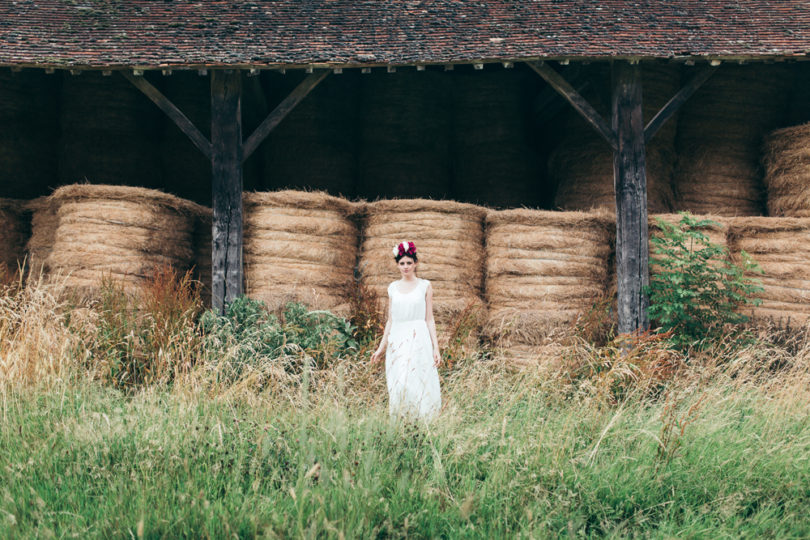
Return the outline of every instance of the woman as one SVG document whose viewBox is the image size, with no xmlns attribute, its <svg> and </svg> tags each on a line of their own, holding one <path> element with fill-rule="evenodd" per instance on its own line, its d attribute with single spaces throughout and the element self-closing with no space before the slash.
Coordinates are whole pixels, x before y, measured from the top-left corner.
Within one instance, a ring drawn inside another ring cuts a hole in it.
<svg viewBox="0 0 810 540">
<path fill-rule="evenodd" d="M 394 247 L 393 254 L 402 278 L 388 285 L 389 308 L 387 321 L 381 343 L 372 356 L 372 363 L 378 363 L 385 352 L 386 381 L 389 393 L 389 411 L 392 416 L 403 416 L 415 419 L 430 420 L 437 415 L 441 407 L 441 399 L 438 372 L 440 357 L 433 313 L 433 293 L 430 281 L 416 277 L 418 261 L 414 242 L 403 242 Z"/>
</svg>

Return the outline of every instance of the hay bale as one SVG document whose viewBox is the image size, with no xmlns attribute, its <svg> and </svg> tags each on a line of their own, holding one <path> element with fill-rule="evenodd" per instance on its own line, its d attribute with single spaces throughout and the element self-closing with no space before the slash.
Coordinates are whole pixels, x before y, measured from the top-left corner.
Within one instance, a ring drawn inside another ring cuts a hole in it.
<svg viewBox="0 0 810 540">
<path fill-rule="evenodd" d="M 441 345 L 448 339 L 447 330 L 462 313 L 473 311 L 472 317 L 477 320 L 483 311 L 482 289 L 483 285 L 483 225 L 486 209 L 472 205 L 448 201 L 436 201 L 423 199 L 380 200 L 367 206 L 359 264 L 361 280 L 382 299 L 387 298 L 387 285 L 401 277 L 390 252 L 397 243 L 407 239 L 416 243 L 419 260 L 418 276 L 430 280 L 433 286 L 434 312 Z M 471 337 L 477 341 L 477 330 Z"/>
<path fill-rule="evenodd" d="M 321 83 L 289 113 L 287 117 L 270 133 L 260 150 L 264 159 L 263 187 L 270 190 L 289 189 L 323 190 L 335 196 L 343 195 L 348 197 L 355 196 L 357 126 L 359 85 L 358 74 L 348 71 L 338 77 L 329 77 Z M 299 77 L 293 74 L 284 75 L 266 72 L 261 75 L 270 103 L 278 103 L 288 95 L 305 76 L 302 72 Z"/>
<path fill-rule="evenodd" d="M 782 96 L 788 91 L 789 79 L 785 66 L 767 66 L 723 67 L 708 80 L 682 108 L 676 145 L 678 159 L 674 181 L 676 196 L 675 210 L 687 210 L 696 214 L 717 214 L 725 216 L 749 216 L 762 215 L 764 208 L 764 189 L 759 161 L 762 136 L 780 123 L 785 113 L 786 101 Z"/>
<path fill-rule="evenodd" d="M 806 324 L 810 315 L 810 266 L 806 265 L 810 257 L 810 219 L 802 218 L 753 217 L 731 219 L 729 226 L 729 245 L 733 257 L 738 258 L 741 251 L 747 252 L 759 265 L 764 273 L 751 275 L 761 280 L 764 290 L 759 296 L 762 305 L 747 309 L 747 314 L 752 316 L 755 322 L 762 322 L 769 319 L 786 320 L 801 324 Z"/>
<path fill-rule="evenodd" d="M 0 228 L 3 232 L 0 236 L 0 276 L 13 274 L 24 264 L 24 246 L 30 231 L 30 228 L 26 213 L 24 202 L 12 199 L 0 199 Z"/>
<path fill-rule="evenodd" d="M 549 172 L 553 181 L 557 186 L 554 206 L 567 210 L 586 210 L 598 207 L 615 213 L 615 202 L 613 168 L 613 152 L 607 143 L 574 109 L 568 108 L 562 140 L 549 157 Z M 663 213 L 671 208 L 673 198 L 671 183 L 675 160 L 674 144 L 677 122 L 676 116 L 665 123 L 646 148 L 646 159 L 648 206 L 650 212 Z M 679 89 L 680 71 L 677 66 L 656 63 L 642 65 L 643 105 L 642 109 L 645 123 L 649 121 Z M 589 101 L 605 119 L 610 119 L 609 90 L 610 73 L 607 68 L 595 68 L 585 95 Z"/>
<path fill-rule="evenodd" d="M 489 312 L 485 335 L 495 345 L 507 349 L 513 346 L 540 346 L 548 343 L 550 337 L 565 336 L 576 319 L 606 293 L 609 264 L 612 216 L 606 212 L 555 212 L 518 209 L 489 212 L 486 221 L 486 296 Z"/>
<path fill-rule="evenodd" d="M 26 207 L 31 216 L 31 235 L 26 245 L 26 250 L 29 262 L 30 276 L 35 279 L 48 272 L 47 260 L 52 250 L 56 231 L 58 224 L 57 206 L 49 196 L 44 196 L 27 202 Z"/>
<path fill-rule="evenodd" d="M 11 197 L 19 199 L 30 199 L 44 194 L 56 178 L 56 142 L 58 131 L 58 77 L 46 74 L 41 70 L 23 70 L 17 74 L 4 69 L 0 74 L 0 157 L 0 170 L 2 174 L 0 181 L 0 197 Z"/>
<path fill-rule="evenodd" d="M 46 261 L 50 270 L 63 276 L 68 286 L 91 290 L 98 288 L 102 276 L 109 276 L 133 287 L 142 283 L 160 267 L 169 266 L 185 272 L 191 265 L 193 254 L 191 240 L 195 216 L 199 211 L 197 205 L 162 192 L 143 188 L 101 185 L 70 185 L 57 189 L 50 198 L 56 209 L 58 224 L 55 230 L 53 248 Z"/>
<path fill-rule="evenodd" d="M 539 183 L 542 176 L 540 163 L 531 142 L 530 105 L 537 80 L 537 75 L 522 68 L 505 70 L 498 68 L 479 71 L 456 70 L 452 75 L 454 99 L 452 103 L 453 125 L 452 135 L 453 173 L 452 196 L 455 200 L 498 207 L 538 206 L 542 203 Z"/>
<path fill-rule="evenodd" d="M 60 184 L 83 183 L 141 186 L 157 188 L 163 185 L 158 144 L 161 138 L 161 111 L 123 77 L 104 77 L 100 72 L 86 72 L 78 76 L 65 76 L 62 87 L 61 138 L 59 145 L 58 172 Z"/>
<path fill-rule="evenodd" d="M 763 161 L 765 169 L 764 179 L 767 190 L 767 203 L 768 215 L 776 217 L 810 217 L 810 122 L 802 125 L 777 130 L 768 135 L 765 140 Z"/>
<path fill-rule="evenodd" d="M 430 198 L 447 198 L 450 192 L 450 147 L 451 121 L 449 103 L 449 78 L 443 73 L 432 71 L 401 71 L 394 74 L 381 73 L 362 78 L 358 168 L 358 196 L 368 199 L 421 197 Z"/>
<path fill-rule="evenodd" d="M 328 309 L 342 313 L 346 312 L 349 291 L 353 282 L 359 232 L 351 218 L 357 209 L 357 204 L 319 192 L 284 190 L 275 192 L 244 193 L 244 253 L 246 292 L 250 296 L 267 302 L 271 309 L 278 309 L 290 301 L 302 302 L 318 309 Z"/>
</svg>

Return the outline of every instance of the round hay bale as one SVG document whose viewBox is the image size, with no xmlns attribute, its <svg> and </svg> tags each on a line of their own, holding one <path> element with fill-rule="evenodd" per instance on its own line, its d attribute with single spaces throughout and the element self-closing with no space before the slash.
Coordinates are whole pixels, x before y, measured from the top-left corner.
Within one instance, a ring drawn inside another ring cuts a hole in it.
<svg viewBox="0 0 810 540">
<path fill-rule="evenodd" d="M 451 138 L 453 159 L 452 197 L 456 200 L 498 207 L 538 206 L 542 203 L 540 183 L 542 176 L 542 168 L 531 142 L 530 107 L 537 76 L 518 66 L 509 70 L 498 69 L 478 71 L 457 69 L 451 76 L 454 98 L 452 103 L 453 127 Z"/>
<path fill-rule="evenodd" d="M 364 77 L 361 86 L 361 98 L 358 195 L 367 199 L 423 197 L 428 198 L 447 198 L 450 192 L 450 145 L 451 121 L 449 103 L 449 78 L 443 73 L 432 71 L 400 71 L 394 74 L 380 73 Z"/>
<path fill-rule="evenodd" d="M 162 192 L 143 188 L 101 185 L 70 185 L 57 189 L 50 198 L 56 209 L 58 223 L 54 235 L 54 243 L 46 262 L 50 270 L 63 276 L 67 286 L 92 290 L 98 288 L 103 276 L 109 276 L 131 286 L 142 283 L 161 267 L 168 266 L 184 271 L 191 266 L 193 254 L 191 241 L 195 215 L 200 211 L 197 205 Z"/>
<path fill-rule="evenodd" d="M 496 346 L 508 348 L 515 346 L 539 346 L 549 342 L 549 338 L 566 336 L 579 315 L 591 308 L 595 302 L 606 294 L 611 246 L 612 215 L 604 211 L 586 212 L 557 212 L 517 209 L 489 212 L 486 221 L 486 296 L 489 314 L 484 335 Z"/>
<path fill-rule="evenodd" d="M 806 265 L 810 257 L 810 218 L 749 217 L 732 219 L 729 224 L 729 244 L 732 256 L 738 258 L 743 250 L 757 262 L 764 273 L 751 275 L 760 280 L 764 289 L 758 296 L 762 301 L 761 305 L 747 309 L 747 314 L 751 316 L 755 322 L 762 322 L 768 319 L 788 320 L 805 325 L 810 315 L 810 266 Z"/>
<path fill-rule="evenodd" d="M 0 228 L 3 232 L 0 236 L 0 276 L 7 276 L 15 274 L 22 266 L 25 260 L 24 247 L 30 231 L 30 225 L 28 220 L 24 202 L 12 199 L 0 199 Z"/>
<path fill-rule="evenodd" d="M 810 217 L 810 122 L 802 125 L 777 130 L 768 135 L 765 140 L 764 147 L 765 185 L 767 189 L 767 203 L 768 215 L 776 217 Z"/>
<path fill-rule="evenodd" d="M 60 184 L 83 183 L 141 186 L 156 188 L 163 186 L 158 145 L 161 138 L 161 111 L 123 77 L 104 77 L 100 72 L 86 72 L 78 76 L 65 76 L 62 87 L 61 138 L 59 145 L 58 174 Z"/>
<path fill-rule="evenodd" d="M 299 189 L 322 190 L 336 196 L 341 195 L 351 197 L 355 195 L 357 128 L 359 82 L 357 74 L 351 70 L 337 77 L 329 77 L 323 81 L 291 111 L 288 115 L 269 135 L 260 150 L 264 159 L 263 185 L 266 190 Z M 271 103 L 279 103 L 299 84 L 305 75 L 288 74 L 284 75 L 267 72 L 261 78 Z"/>
<path fill-rule="evenodd" d="M 19 199 L 29 199 L 43 195 L 54 182 L 57 170 L 56 151 L 57 135 L 59 131 L 57 110 L 59 90 L 58 76 L 45 74 L 42 70 L 26 70 L 16 73 L 4 69 L 0 74 L 0 159 L 0 170 L 3 176 L 0 186 L 0 197 L 11 197 Z"/>
<path fill-rule="evenodd" d="M 291 301 L 303 302 L 317 309 L 328 309 L 343 314 L 347 311 L 348 294 L 353 283 L 359 232 L 352 218 L 358 208 L 355 203 L 320 192 L 284 190 L 275 192 L 244 193 L 244 252 L 246 292 L 250 296 L 264 301 L 275 311 Z"/>
<path fill-rule="evenodd" d="M 678 157 L 674 179 L 676 198 L 675 210 L 687 210 L 696 214 L 716 214 L 724 216 L 754 216 L 763 214 L 764 190 L 760 165 L 760 147 L 763 135 L 781 123 L 787 103 L 783 96 L 788 90 L 789 78 L 784 66 L 753 66 L 723 67 L 708 80 L 682 108 L 676 142 Z"/>
<path fill-rule="evenodd" d="M 615 213 L 615 200 L 613 170 L 613 153 L 607 142 L 575 111 L 569 108 L 561 141 L 549 158 L 549 172 L 553 181 L 557 186 L 554 206 L 566 210 L 586 210 L 598 207 Z M 649 211 L 659 213 L 668 211 L 672 204 L 672 176 L 675 160 L 674 144 L 677 122 L 677 118 L 671 118 L 658 132 L 646 149 L 647 193 Z M 677 66 L 654 63 L 642 65 L 643 107 L 644 123 L 648 122 L 679 89 L 680 71 Z M 608 69 L 602 67 L 594 69 L 588 89 L 584 93 L 590 102 L 606 120 L 610 118 L 608 91 L 610 76 Z"/>
<path fill-rule="evenodd" d="M 48 273 L 47 260 L 52 250 L 58 221 L 57 208 L 51 197 L 42 196 L 26 203 L 27 210 L 31 213 L 31 235 L 26 245 L 29 262 L 30 276 L 35 279 Z"/>
<path fill-rule="evenodd" d="M 486 209 L 477 206 L 449 201 L 438 201 L 422 199 L 380 200 L 367 206 L 359 266 L 361 280 L 381 299 L 387 298 L 387 286 L 400 277 L 391 252 L 396 244 L 405 240 L 414 241 L 419 258 L 419 277 L 430 280 L 433 286 L 434 314 L 441 340 L 447 339 L 447 327 L 465 311 L 483 311 L 482 289 L 483 285 L 483 225 Z"/>
</svg>

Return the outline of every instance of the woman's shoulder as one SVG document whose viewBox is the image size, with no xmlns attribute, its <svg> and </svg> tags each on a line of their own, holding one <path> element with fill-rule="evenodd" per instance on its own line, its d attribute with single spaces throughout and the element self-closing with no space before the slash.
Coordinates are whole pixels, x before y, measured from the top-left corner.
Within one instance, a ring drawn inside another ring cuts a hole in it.
<svg viewBox="0 0 810 540">
<path fill-rule="evenodd" d="M 387 292 L 390 297 L 395 290 L 395 289 L 397 281 L 393 281 L 388 285 L 387 290 Z"/>
<path fill-rule="evenodd" d="M 425 290 L 431 286 L 431 282 L 427 279 L 419 278 L 420 282 L 422 286 Z"/>
</svg>

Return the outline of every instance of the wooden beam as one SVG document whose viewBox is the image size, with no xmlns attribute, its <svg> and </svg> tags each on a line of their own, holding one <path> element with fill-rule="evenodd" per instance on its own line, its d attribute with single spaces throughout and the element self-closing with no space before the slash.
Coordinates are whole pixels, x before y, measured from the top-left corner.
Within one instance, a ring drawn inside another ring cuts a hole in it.
<svg viewBox="0 0 810 540">
<path fill-rule="evenodd" d="M 246 160 L 258 147 L 267 136 L 295 107 L 305 97 L 325 78 L 329 75 L 330 70 L 321 70 L 306 77 L 264 120 L 248 138 L 245 142 L 243 150 L 243 160 Z"/>
<path fill-rule="evenodd" d="M 616 249 L 616 265 L 618 292 L 618 328 L 620 333 L 629 333 L 649 330 L 648 306 L 650 302 L 643 289 L 649 284 L 649 262 L 644 130 L 642 110 L 642 93 L 640 67 L 624 61 L 615 61 L 612 66 L 612 127 L 616 134 L 617 147 L 614 153 L 614 183 L 616 202 L 617 236 Z"/>
<path fill-rule="evenodd" d="M 557 91 L 549 86 L 543 89 L 538 95 L 534 101 L 535 120 L 542 123 L 550 121 L 565 105 L 565 102 Z M 576 64 L 566 69 L 564 75 L 566 79 L 575 89 L 579 93 L 589 86 L 588 81 L 582 78 L 580 64 Z"/>
<path fill-rule="evenodd" d="M 598 112 L 558 73 L 553 69 L 545 64 L 540 62 L 527 62 L 527 65 L 537 73 L 553 88 L 574 107 L 589 124 L 596 129 L 614 150 L 617 148 L 616 134 Z"/>
<path fill-rule="evenodd" d="M 124 77 L 144 94 L 164 112 L 204 155 L 207 159 L 211 160 L 211 143 L 187 117 L 166 97 L 143 77 L 134 76 L 130 73 L 122 70 L 121 73 Z"/>
<path fill-rule="evenodd" d="M 220 313 L 243 292 L 242 242 L 243 238 L 242 201 L 243 180 L 242 171 L 241 96 L 242 86 L 241 74 L 237 69 L 229 73 L 214 70 L 211 76 L 212 194 L 213 219 L 212 272 L 212 307 Z"/>
<path fill-rule="evenodd" d="M 645 143 L 649 143 L 654 136 L 666 121 L 672 117 L 677 111 L 692 95 L 698 89 L 713 75 L 718 68 L 710 66 L 703 69 L 699 72 L 670 99 L 664 106 L 650 121 L 647 125 L 644 130 Z"/>
</svg>

